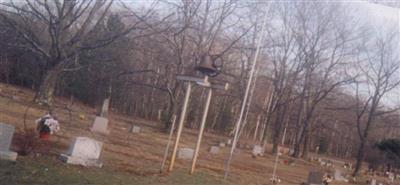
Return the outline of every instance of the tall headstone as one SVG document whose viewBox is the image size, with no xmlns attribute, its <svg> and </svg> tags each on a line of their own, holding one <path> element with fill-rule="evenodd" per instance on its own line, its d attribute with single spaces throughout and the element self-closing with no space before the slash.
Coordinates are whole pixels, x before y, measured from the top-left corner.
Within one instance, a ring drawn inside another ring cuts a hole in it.
<svg viewBox="0 0 400 185">
<path fill-rule="evenodd" d="M 323 175 L 324 175 L 322 171 L 310 171 L 308 177 L 307 185 L 323 185 Z"/>
<path fill-rule="evenodd" d="M 102 147 L 103 143 L 99 141 L 86 137 L 77 137 L 74 141 L 72 145 L 71 145 L 67 154 L 62 154 L 60 155 L 60 159 L 65 162 L 71 164 L 79 165 L 88 166 L 102 167 L 102 163 L 99 160 L 102 149 Z"/>
<path fill-rule="evenodd" d="M 108 119 L 103 117 L 96 116 L 96 117 L 92 126 L 91 130 L 92 132 L 96 132 L 105 134 L 109 134 L 111 132 L 108 129 Z"/>
<path fill-rule="evenodd" d="M 15 161 L 17 157 L 17 153 L 15 152 L 10 151 L 9 149 L 11 145 L 12 139 L 15 129 L 15 127 L 14 126 L 2 123 L 0 123 L 0 159 L 5 160 Z"/>
<path fill-rule="evenodd" d="M 108 116 L 108 112 L 110 100 L 111 99 L 107 98 L 103 101 L 103 103 L 100 114 L 101 117 L 106 117 Z"/>
</svg>

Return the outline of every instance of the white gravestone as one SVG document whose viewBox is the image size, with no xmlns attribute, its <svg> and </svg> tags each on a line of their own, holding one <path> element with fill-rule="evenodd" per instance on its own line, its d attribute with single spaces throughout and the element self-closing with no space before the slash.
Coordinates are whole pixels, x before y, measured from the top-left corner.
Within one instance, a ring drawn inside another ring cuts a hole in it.
<svg viewBox="0 0 400 185">
<path fill-rule="evenodd" d="M 372 179 L 370 185 L 376 185 L 376 179 Z"/>
<path fill-rule="evenodd" d="M 229 147 L 232 143 L 232 139 L 228 139 L 227 144 Z"/>
<path fill-rule="evenodd" d="M 141 129 L 141 127 L 134 125 L 133 124 L 131 131 L 133 133 L 140 133 Z"/>
<path fill-rule="evenodd" d="M 178 158 L 181 159 L 191 159 L 193 158 L 194 150 L 190 148 L 180 148 L 178 151 Z"/>
<path fill-rule="evenodd" d="M 219 145 L 219 147 L 225 147 L 227 145 L 223 142 L 220 142 Z"/>
<path fill-rule="evenodd" d="M 263 154 L 263 148 L 262 147 L 258 145 L 254 145 L 252 152 L 252 155 L 255 156 L 262 156 Z"/>
<path fill-rule="evenodd" d="M 96 116 L 96 117 L 92 126 L 91 130 L 92 132 L 96 132 L 105 134 L 109 134 L 111 132 L 108 129 L 108 119 L 103 117 Z"/>
<path fill-rule="evenodd" d="M 72 145 L 71 145 L 67 154 L 61 154 L 60 159 L 65 162 L 71 164 L 79 165 L 88 166 L 102 167 L 102 163 L 99 160 L 102 149 L 102 147 L 103 143 L 93 139 L 85 137 L 77 137 Z"/>
<path fill-rule="evenodd" d="M 14 126 L 2 123 L 0 123 L 0 158 L 1 160 L 5 160 L 16 161 L 16 159 L 18 155 L 17 153 L 9 150 L 14 132 L 15 128 Z"/>
<path fill-rule="evenodd" d="M 219 147 L 217 146 L 212 146 L 211 145 L 210 150 L 209 152 L 213 154 L 218 154 L 219 152 Z"/>
<path fill-rule="evenodd" d="M 103 101 L 103 104 L 101 110 L 100 116 L 102 117 L 106 117 L 108 116 L 108 112 L 110 100 L 111 99 L 107 98 Z"/>
<path fill-rule="evenodd" d="M 335 169 L 334 175 L 334 179 L 337 181 L 342 181 L 347 182 L 348 180 L 344 177 L 342 175 L 341 171 L 339 169 Z"/>
</svg>

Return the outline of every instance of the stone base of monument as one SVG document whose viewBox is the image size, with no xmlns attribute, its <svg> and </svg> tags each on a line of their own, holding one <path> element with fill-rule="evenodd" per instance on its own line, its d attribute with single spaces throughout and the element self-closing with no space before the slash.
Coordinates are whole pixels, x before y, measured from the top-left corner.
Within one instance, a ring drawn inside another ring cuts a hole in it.
<svg viewBox="0 0 400 185">
<path fill-rule="evenodd" d="M 76 165 L 80 165 L 90 167 L 97 167 L 101 168 L 103 165 L 103 163 L 98 160 L 94 159 L 87 159 L 78 157 L 70 156 L 66 155 L 68 154 L 61 154 L 58 159 L 66 163 Z"/>
<path fill-rule="evenodd" d="M 178 151 L 178 158 L 181 159 L 191 159 L 193 158 L 194 150 L 190 148 L 180 148 Z"/>
<path fill-rule="evenodd" d="M 110 132 L 110 130 L 108 130 L 108 119 L 103 117 L 96 116 L 96 117 L 93 124 L 92 128 L 90 129 L 92 132 L 96 132 L 104 134 L 109 134 Z"/>
<path fill-rule="evenodd" d="M 16 161 L 18 154 L 16 152 L 10 151 L 0 151 L 0 160 Z"/>
</svg>

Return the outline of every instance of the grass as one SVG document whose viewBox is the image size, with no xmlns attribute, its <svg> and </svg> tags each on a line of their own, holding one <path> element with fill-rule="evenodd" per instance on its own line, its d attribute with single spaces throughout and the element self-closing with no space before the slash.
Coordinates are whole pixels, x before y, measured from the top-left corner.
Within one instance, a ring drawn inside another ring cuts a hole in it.
<svg viewBox="0 0 400 185">
<path fill-rule="evenodd" d="M 224 184 L 222 180 L 214 177 L 202 172 L 197 173 L 191 177 L 186 170 L 176 170 L 168 176 L 164 174 L 155 174 L 148 176 L 142 176 L 132 175 L 128 173 L 114 171 L 106 168 L 102 169 L 67 165 L 58 161 L 53 157 L 42 157 L 38 158 L 24 157 L 19 157 L 17 162 L 0 161 L 0 185 L 65 185 L 137 185 L 160 184 L 170 185 L 181 184 L 189 185 L 216 184 Z"/>
</svg>

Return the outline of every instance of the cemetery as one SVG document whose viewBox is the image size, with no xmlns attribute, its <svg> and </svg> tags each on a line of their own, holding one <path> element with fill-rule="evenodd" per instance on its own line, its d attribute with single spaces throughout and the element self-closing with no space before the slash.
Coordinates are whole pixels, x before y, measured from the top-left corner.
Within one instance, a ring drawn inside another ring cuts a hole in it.
<svg viewBox="0 0 400 185">
<path fill-rule="evenodd" d="M 23 128 L 23 115 L 18 111 L 26 105 L 16 101 L 10 101 L 3 95 L 20 90 L 0 85 L 2 91 L 0 98 L 0 103 L 9 103 L 7 109 L 1 108 L 0 120 L 9 124 L 0 124 L 3 132 L 7 133 L 8 140 L 1 140 L 1 148 L 0 179 L 6 179 L 3 166 L 10 165 L 3 159 L 13 160 L 20 164 L 31 165 L 35 166 L 39 165 L 50 169 L 55 165 L 59 171 L 70 170 L 74 171 L 79 170 L 83 173 L 96 173 L 109 178 L 102 181 L 111 183 L 115 178 L 109 176 L 109 170 L 118 169 L 111 172 L 120 178 L 132 179 L 123 174 L 136 174 L 134 179 L 141 183 L 148 179 L 156 185 L 160 179 L 167 184 L 178 184 L 182 181 L 169 180 L 168 176 L 160 174 L 158 170 L 162 160 L 163 150 L 168 139 L 168 134 L 160 134 L 154 137 L 157 132 L 154 128 L 158 123 L 139 119 L 135 120 L 136 127 L 146 128 L 150 132 L 145 132 L 138 135 L 130 132 L 133 128 L 131 120 L 126 117 L 110 112 L 108 116 L 109 121 L 108 128 L 111 132 L 107 135 L 92 131 L 93 122 L 96 118 L 91 108 L 79 106 L 73 114 L 73 122 L 69 123 L 68 111 L 61 109 L 57 110 L 61 122 L 66 123 L 61 125 L 61 132 L 56 133 L 50 140 L 55 143 L 51 153 L 45 162 L 42 157 L 33 158 L 29 156 L 18 156 L 12 150 L 11 141 L 8 135 L 15 129 L 14 134 Z M 262 156 L 253 159 L 253 154 L 260 155 L 261 150 L 258 145 L 248 149 L 243 148 L 237 153 L 232 171 L 232 180 L 224 181 L 222 179 L 226 157 L 229 153 L 229 138 L 221 136 L 205 133 L 203 146 L 200 151 L 197 171 L 192 175 L 188 174 L 197 135 L 197 130 L 186 129 L 183 134 L 181 147 L 178 151 L 178 156 L 176 162 L 176 170 L 172 173 L 172 177 L 177 176 L 184 182 L 190 184 L 194 182 L 204 182 L 208 184 L 244 184 L 265 182 L 265 174 L 272 173 L 275 156 L 266 153 Z M 336 185 L 351 184 L 350 171 L 346 169 L 341 161 L 331 160 L 335 167 L 321 166 L 317 156 L 314 161 L 306 161 L 299 159 L 294 159 L 285 154 L 280 157 L 277 173 L 282 184 L 295 184 L 320 182 L 325 172 L 329 172 L 335 180 L 331 184 Z M 33 121 L 46 111 L 35 108 L 28 112 L 28 121 Z M 18 94 L 23 99 L 28 99 L 34 94 L 25 90 Z M 375 181 L 384 182 L 386 177 L 375 176 Z M 78 117 L 84 112 L 87 118 L 83 120 Z M 308 173 L 318 168 L 320 170 L 312 174 Z M 294 161 L 291 166 L 286 161 Z M 326 157 L 320 161 L 327 161 Z M 70 166 L 63 166 L 64 162 Z M 2 133 L 1 137 L 7 137 Z M 83 170 L 80 166 L 86 166 Z M 92 182 L 98 182 L 94 178 Z M 132 141 L 127 142 L 127 138 Z M 219 147 L 224 143 L 224 147 Z M 368 177 L 364 177 L 366 182 Z M 21 115 L 16 117 L 12 115 Z M 228 141 L 225 143 L 220 141 Z"/>
<path fill-rule="evenodd" d="M 51 0 L 2 0 L 0 4 L 0 185 L 235 185 L 400 185 L 400 74 L 400 1 L 275 1 L 199 0 Z"/>
</svg>

